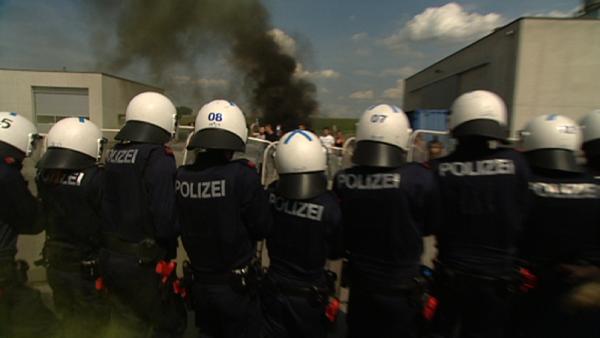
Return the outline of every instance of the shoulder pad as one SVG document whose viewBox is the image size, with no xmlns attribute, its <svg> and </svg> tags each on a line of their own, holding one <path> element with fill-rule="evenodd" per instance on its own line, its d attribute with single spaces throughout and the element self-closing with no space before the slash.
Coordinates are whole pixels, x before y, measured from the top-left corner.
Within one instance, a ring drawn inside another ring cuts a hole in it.
<svg viewBox="0 0 600 338">
<path fill-rule="evenodd" d="M 166 145 L 164 145 L 164 151 L 166 155 L 173 156 L 174 154 L 173 149 L 170 147 Z"/>
</svg>

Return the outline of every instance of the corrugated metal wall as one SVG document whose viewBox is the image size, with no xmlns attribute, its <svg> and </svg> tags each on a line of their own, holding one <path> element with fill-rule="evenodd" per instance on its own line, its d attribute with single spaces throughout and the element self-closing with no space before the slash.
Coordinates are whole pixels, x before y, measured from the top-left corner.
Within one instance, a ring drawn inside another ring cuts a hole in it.
<svg viewBox="0 0 600 338">
<path fill-rule="evenodd" d="M 441 131 L 447 131 L 447 119 L 449 111 L 447 110 L 437 110 L 423 109 L 421 110 L 417 110 L 411 111 L 407 113 L 413 130 L 421 129 Z"/>
</svg>

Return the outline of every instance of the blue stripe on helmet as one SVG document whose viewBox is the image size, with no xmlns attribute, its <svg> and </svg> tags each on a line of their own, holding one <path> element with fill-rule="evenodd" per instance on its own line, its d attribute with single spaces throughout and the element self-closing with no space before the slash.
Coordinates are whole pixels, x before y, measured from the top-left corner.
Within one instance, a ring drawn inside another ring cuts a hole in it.
<svg viewBox="0 0 600 338">
<path fill-rule="evenodd" d="M 296 134 L 300 134 L 305 137 L 310 141 L 312 142 L 312 139 L 309 134 L 308 135 L 305 131 L 298 129 L 296 130 L 295 130 L 288 136 L 284 142 L 284 144 L 288 144 L 291 140 Z"/>
</svg>

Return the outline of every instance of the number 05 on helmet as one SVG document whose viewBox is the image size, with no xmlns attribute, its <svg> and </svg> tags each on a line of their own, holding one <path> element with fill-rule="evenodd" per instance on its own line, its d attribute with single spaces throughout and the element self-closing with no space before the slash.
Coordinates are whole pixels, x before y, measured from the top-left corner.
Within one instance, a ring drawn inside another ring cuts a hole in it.
<svg viewBox="0 0 600 338">
<path fill-rule="evenodd" d="M 30 156 L 34 149 L 35 142 L 38 136 L 36 127 L 26 118 L 14 112 L 0 112 L 0 152 L 5 156 L 9 156 L 20 159 Z"/>
</svg>

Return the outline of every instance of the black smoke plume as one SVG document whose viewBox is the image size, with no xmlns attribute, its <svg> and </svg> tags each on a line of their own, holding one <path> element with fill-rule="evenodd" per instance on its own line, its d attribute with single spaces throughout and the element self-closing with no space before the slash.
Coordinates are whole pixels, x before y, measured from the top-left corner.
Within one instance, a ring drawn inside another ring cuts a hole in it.
<svg viewBox="0 0 600 338">
<path fill-rule="evenodd" d="M 316 89 L 313 83 L 294 76 L 297 62 L 293 57 L 283 52 L 269 32 L 272 28 L 268 11 L 259 0 L 131 0 L 119 1 L 95 0 L 92 7 L 92 14 L 96 20 L 101 20 L 104 28 L 114 24 L 116 32 L 116 48 L 106 48 L 110 41 L 108 35 L 99 32 L 94 39 L 99 54 L 100 68 L 115 72 L 141 62 L 145 63 L 155 81 L 166 87 L 169 92 L 173 90 L 170 74 L 174 68 L 185 68 L 190 74 L 197 75 L 197 62 L 202 55 L 224 48 L 229 51 L 229 63 L 243 75 L 243 84 L 239 87 L 244 90 L 253 111 L 262 113 L 266 123 L 282 124 L 285 129 L 295 128 L 300 122 L 306 123 L 309 116 L 317 110 Z"/>
</svg>

